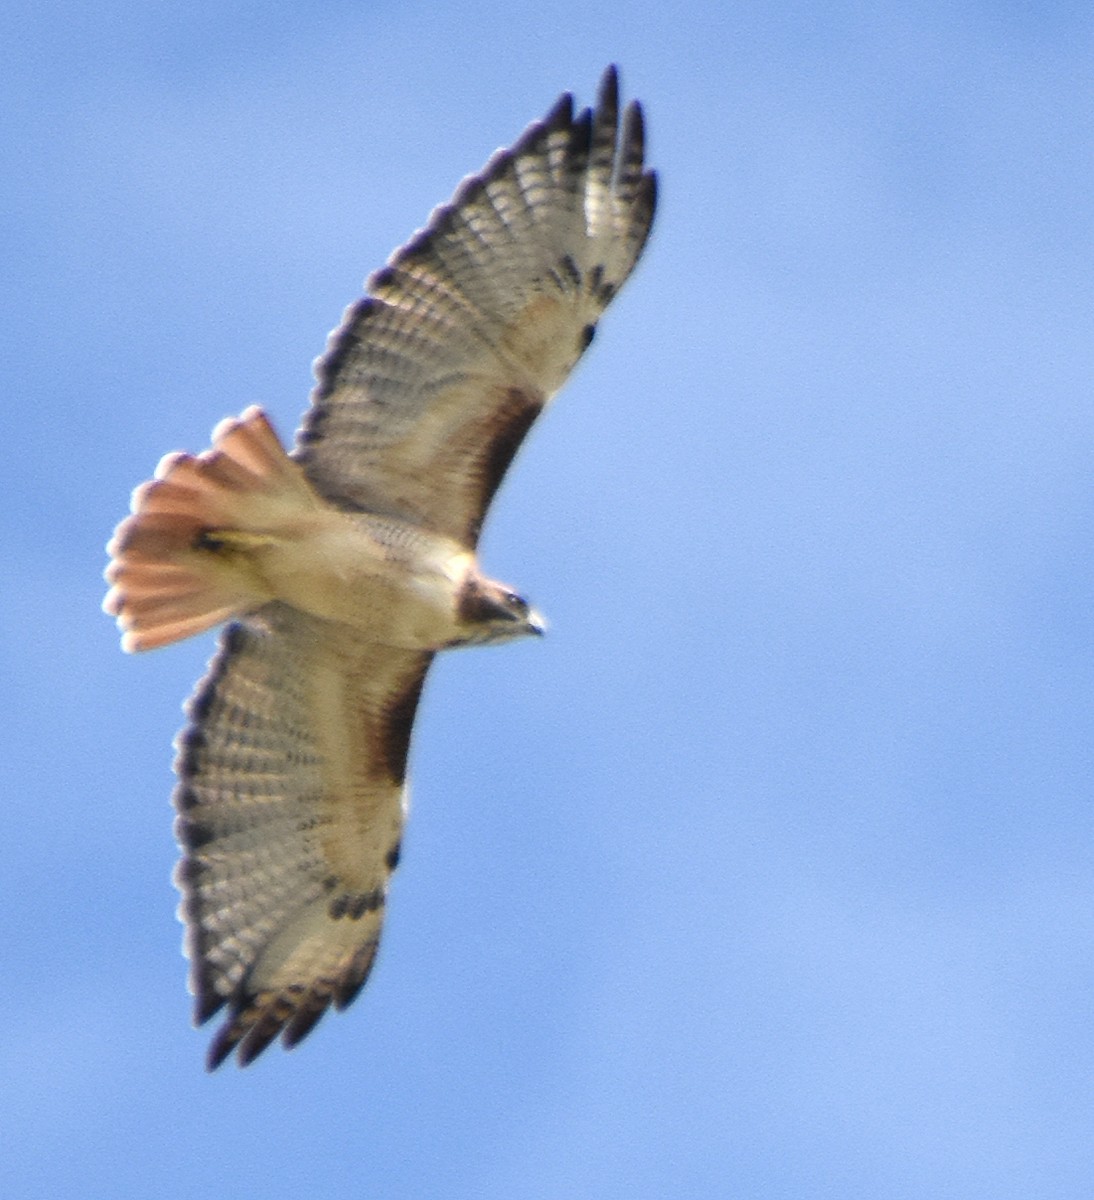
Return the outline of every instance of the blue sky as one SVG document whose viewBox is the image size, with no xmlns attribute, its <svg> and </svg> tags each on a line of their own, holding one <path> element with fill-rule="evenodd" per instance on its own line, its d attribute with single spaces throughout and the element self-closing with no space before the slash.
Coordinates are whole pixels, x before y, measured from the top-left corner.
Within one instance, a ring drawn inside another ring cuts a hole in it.
<svg viewBox="0 0 1094 1200">
<path fill-rule="evenodd" d="M 1091 819 L 1094 292 L 1094 14 L 1081 4 L 501 4 L 145 4 L 11 4 L 0 18 L 4 371 L 8 418 L 0 608 L 7 733 L 2 764 L 0 1072 L 0 1194 L 23 1197 L 512 1197 L 1042 1200 L 1087 1197 L 1094 1172 L 1094 842 Z M 215 421 L 259 401 L 288 436 L 306 402 L 312 360 L 365 277 L 474 169 L 568 88 L 588 102 L 606 62 L 646 105 L 663 200 L 648 255 L 554 410 L 535 430 L 496 504 L 482 552 L 489 571 L 520 585 L 553 622 L 544 642 L 448 656 L 431 679 L 416 732 L 412 818 L 379 964 L 363 996 L 289 1056 L 275 1049 L 247 1071 L 202 1072 L 206 1033 L 192 1031 L 171 885 L 170 742 L 213 639 L 130 659 L 100 609 L 104 541 L 162 452 L 204 447 Z"/>
</svg>

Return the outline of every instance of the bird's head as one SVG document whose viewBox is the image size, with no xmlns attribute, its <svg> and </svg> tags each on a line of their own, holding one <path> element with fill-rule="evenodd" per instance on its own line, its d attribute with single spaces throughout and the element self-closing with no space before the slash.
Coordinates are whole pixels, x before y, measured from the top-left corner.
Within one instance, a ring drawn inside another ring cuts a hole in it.
<svg viewBox="0 0 1094 1200">
<path fill-rule="evenodd" d="M 530 635 L 541 636 L 546 632 L 546 623 L 542 616 L 529 606 L 528 602 L 509 586 L 483 577 L 476 572 L 471 572 L 468 576 L 457 597 L 457 613 L 462 632 L 456 644 L 480 644 L 499 643 Z"/>
</svg>

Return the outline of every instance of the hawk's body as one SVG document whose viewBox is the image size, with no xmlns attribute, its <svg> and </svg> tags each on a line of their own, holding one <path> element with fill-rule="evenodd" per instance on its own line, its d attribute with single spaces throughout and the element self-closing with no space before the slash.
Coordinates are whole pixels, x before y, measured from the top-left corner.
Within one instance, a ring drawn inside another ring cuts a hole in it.
<svg viewBox="0 0 1094 1200">
<path fill-rule="evenodd" d="M 189 704 L 190 723 L 179 737 L 176 831 L 184 852 L 178 874 L 199 1021 L 227 1006 L 228 1015 L 209 1052 L 212 1066 L 237 1049 L 247 1063 L 281 1033 L 286 1046 L 298 1042 L 328 1007 L 347 1005 L 367 977 L 378 944 L 388 881 L 399 857 L 409 732 L 433 653 L 450 646 L 505 640 L 543 630 L 523 599 L 479 572 L 474 552 L 485 512 L 522 438 L 589 343 L 600 314 L 630 273 L 646 240 L 654 209 L 654 176 L 643 168 L 642 112 L 631 103 L 618 130 L 616 75 L 608 70 L 595 109 L 574 116 L 568 94 L 509 151 L 500 152 L 368 283 L 368 296 L 350 308 L 317 367 L 318 384 L 291 457 L 257 408 L 216 427 L 210 452 L 165 457 L 112 540 L 107 610 L 118 617 L 127 650 L 154 648 L 231 619 L 208 675 Z"/>
</svg>

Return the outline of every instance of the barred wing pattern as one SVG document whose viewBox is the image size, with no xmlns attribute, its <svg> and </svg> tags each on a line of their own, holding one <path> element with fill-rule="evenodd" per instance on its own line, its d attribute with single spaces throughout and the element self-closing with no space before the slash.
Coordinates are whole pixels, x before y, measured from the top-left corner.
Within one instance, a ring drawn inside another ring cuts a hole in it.
<svg viewBox="0 0 1094 1200">
<path fill-rule="evenodd" d="M 368 295 L 350 308 L 316 368 L 318 382 L 294 451 L 318 492 L 343 508 L 401 515 L 474 546 L 488 505 L 517 448 L 546 401 L 558 390 L 589 343 L 601 313 L 630 274 L 648 237 L 655 204 L 655 175 L 643 169 L 644 135 L 641 108 L 632 101 L 619 123 L 617 74 L 611 67 L 601 81 L 597 107 L 574 116 L 572 97 L 564 94 L 544 120 L 531 125 L 511 149 L 496 153 L 481 173 L 464 180 L 450 203 L 435 210 L 428 224 L 367 282 Z"/>
<path fill-rule="evenodd" d="M 176 876 L 182 897 L 198 1022 L 203 1022 L 227 1005 L 228 1017 L 209 1050 L 209 1065 L 214 1068 L 238 1045 L 240 1063 L 248 1063 L 281 1032 L 286 1047 L 297 1043 L 330 1005 L 345 1008 L 365 981 L 377 949 L 389 877 L 397 863 L 404 812 L 404 777 L 411 723 L 432 654 L 369 645 L 349 632 L 275 603 L 224 631 L 220 649 L 189 705 L 191 723 L 179 736 L 176 835 L 184 852 Z"/>
<path fill-rule="evenodd" d="M 317 366 L 317 383 L 293 452 L 318 494 L 341 510 L 391 516 L 474 549 L 491 499 L 530 425 L 589 344 L 601 313 L 630 274 L 647 238 L 655 204 L 655 176 L 644 169 L 643 118 L 635 102 L 619 118 L 617 73 L 610 67 L 601 82 L 596 108 L 576 114 L 567 94 L 509 150 L 497 153 L 368 284 L 370 294 L 351 307 Z M 227 628 L 216 657 L 189 706 L 190 724 L 179 737 L 177 832 L 184 854 L 178 873 L 198 1022 L 227 1010 L 208 1057 L 214 1067 L 235 1050 L 241 1064 L 249 1062 L 280 1034 L 286 1046 L 299 1042 L 329 1006 L 345 1007 L 365 981 L 378 945 L 388 880 L 398 858 L 406 761 L 413 718 L 432 653 L 389 648 L 275 602 Z"/>
</svg>

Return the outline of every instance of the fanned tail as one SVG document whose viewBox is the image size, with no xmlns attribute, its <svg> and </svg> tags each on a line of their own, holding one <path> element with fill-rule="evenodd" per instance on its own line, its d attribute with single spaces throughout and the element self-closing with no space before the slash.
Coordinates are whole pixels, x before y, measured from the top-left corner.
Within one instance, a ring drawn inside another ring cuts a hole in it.
<svg viewBox="0 0 1094 1200">
<path fill-rule="evenodd" d="M 152 479 L 134 490 L 130 516 L 121 522 L 106 550 L 112 558 L 104 574 L 111 587 L 103 603 L 104 611 L 116 617 L 126 652 L 156 648 L 201 632 L 229 618 L 254 609 L 272 598 L 253 553 L 274 540 L 269 531 L 299 511 L 313 507 L 317 500 L 300 467 L 288 457 L 263 411 L 253 405 L 236 418 L 225 419 L 213 430 L 213 447 L 201 454 L 173 453 L 162 458 Z"/>
</svg>

